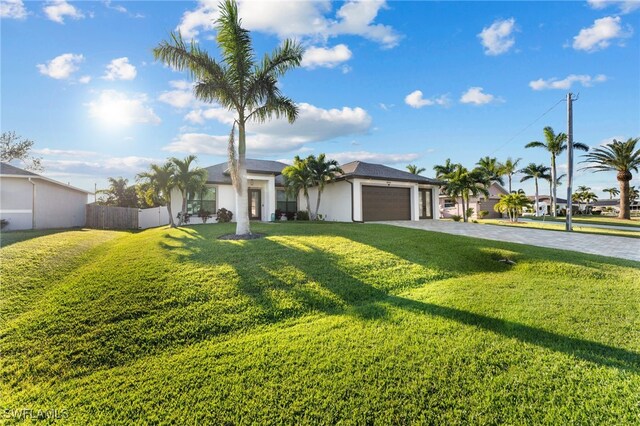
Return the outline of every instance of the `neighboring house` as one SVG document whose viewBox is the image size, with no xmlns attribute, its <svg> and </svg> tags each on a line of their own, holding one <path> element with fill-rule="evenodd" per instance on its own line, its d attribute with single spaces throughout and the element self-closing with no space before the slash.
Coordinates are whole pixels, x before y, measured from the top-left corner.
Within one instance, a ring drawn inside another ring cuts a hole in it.
<svg viewBox="0 0 640 426">
<path fill-rule="evenodd" d="M 467 207 L 473 208 L 473 212 L 472 219 L 477 219 L 479 210 L 489 211 L 486 218 L 500 218 L 501 214 L 495 211 L 494 207 L 500 199 L 501 195 L 505 195 L 509 192 L 498 183 L 494 182 L 488 187 L 489 197 L 480 194 L 476 197 L 470 196 Z M 443 218 L 450 218 L 455 215 L 462 216 L 462 199 L 459 197 L 455 199 L 442 193 L 439 198 L 439 209 Z"/>
<path fill-rule="evenodd" d="M 324 220 L 350 222 L 386 220 L 417 220 L 423 218 L 438 218 L 438 210 L 433 194 L 438 193 L 439 181 L 381 165 L 355 161 L 341 166 L 344 173 L 338 176 L 335 182 L 327 184 L 322 194 L 322 199 L 319 212 Z M 269 221 L 275 218 L 276 209 L 284 213 L 306 210 L 306 199 L 301 195 L 296 198 L 289 196 L 285 190 L 282 170 L 288 165 L 275 161 L 246 159 L 249 202 L 249 214 L 251 220 Z M 220 208 L 224 208 L 236 215 L 236 202 L 235 191 L 232 186 L 227 163 L 222 163 L 206 168 L 208 175 L 205 191 L 190 198 L 187 204 L 187 212 L 193 215 L 190 219 L 190 223 L 201 223 L 201 219 L 196 215 L 201 208 L 214 213 Z M 172 211 L 175 217 L 181 209 L 182 197 L 178 190 L 173 190 L 172 195 Z M 317 188 L 310 188 L 311 211 L 315 211 Z"/>
<path fill-rule="evenodd" d="M 8 225 L 2 230 L 15 230 L 80 227 L 85 225 L 87 197 L 91 192 L 68 185 L 22 169 L 6 163 L 0 163 L 0 217 L 8 221 Z"/>
<path fill-rule="evenodd" d="M 604 214 L 618 215 L 620 210 L 619 206 L 620 200 L 618 199 L 607 199 L 595 201 L 591 204 L 593 213 L 598 211 Z M 630 208 L 632 215 L 636 216 L 640 216 L 640 200 L 637 200 L 631 203 Z"/>
<path fill-rule="evenodd" d="M 539 215 L 551 215 L 551 197 L 548 195 L 539 195 L 538 199 L 539 211 Z M 563 210 L 567 211 L 566 210 L 567 204 L 566 199 L 556 198 L 556 209 L 558 213 Z M 530 213 L 533 213 L 535 206 L 535 196 L 530 196 L 527 197 L 531 202 L 533 208 Z M 528 212 L 528 209 L 525 208 L 524 212 Z"/>
</svg>

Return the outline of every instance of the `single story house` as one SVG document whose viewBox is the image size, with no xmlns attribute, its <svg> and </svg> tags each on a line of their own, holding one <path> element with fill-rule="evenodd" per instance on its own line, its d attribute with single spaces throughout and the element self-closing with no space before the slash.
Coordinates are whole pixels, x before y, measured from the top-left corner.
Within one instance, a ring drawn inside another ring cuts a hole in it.
<svg viewBox="0 0 640 426">
<path fill-rule="evenodd" d="M 619 214 L 620 206 L 619 207 L 620 201 L 619 199 L 605 199 L 596 201 L 591 204 L 593 212 L 601 212 L 602 214 L 606 214 L 615 215 Z M 630 206 L 631 213 L 634 217 L 640 215 L 640 200 L 635 200 Z"/>
<path fill-rule="evenodd" d="M 494 181 L 488 188 L 489 195 L 485 196 L 481 194 L 477 196 L 470 196 L 467 207 L 473 208 L 472 219 L 478 219 L 478 212 L 483 210 L 488 212 L 487 218 L 499 218 L 503 216 L 494 210 L 494 206 L 499 202 L 501 195 L 507 195 L 508 191 L 503 186 Z M 462 199 L 459 197 L 455 199 L 445 194 L 440 194 L 439 199 L 439 210 L 443 218 L 450 218 L 455 215 L 462 216 Z"/>
<path fill-rule="evenodd" d="M 551 196 L 547 195 L 539 195 L 538 198 L 539 215 L 551 215 Z M 567 203 L 566 199 L 556 197 L 556 208 L 557 212 L 564 210 L 566 211 Z M 527 197 L 531 201 L 533 208 L 531 211 L 532 214 L 535 208 L 535 195 L 531 195 Z M 527 212 L 527 209 L 524 210 Z"/>
<path fill-rule="evenodd" d="M 436 196 L 441 182 L 386 166 L 359 161 L 355 161 L 340 166 L 344 172 L 338 176 L 335 181 L 326 185 L 323 192 L 319 212 L 324 220 L 332 221 L 351 222 L 395 220 L 437 219 L 439 215 Z M 306 199 L 301 195 L 292 198 L 285 190 L 282 170 L 288 165 L 280 162 L 267 160 L 246 159 L 248 185 L 250 220 L 268 221 L 275 218 L 276 209 L 282 212 L 293 212 L 306 209 Z M 219 208 L 224 208 L 236 214 L 235 191 L 232 186 L 227 163 L 222 163 L 206 168 L 208 175 L 206 189 L 187 201 L 187 212 L 193 215 L 190 219 L 190 223 L 201 223 L 201 219 L 196 216 L 200 209 L 215 213 Z M 176 217 L 181 208 L 182 197 L 177 189 L 172 194 L 172 213 Z M 315 210 L 317 188 L 311 188 L 309 192 L 311 211 Z"/>
<path fill-rule="evenodd" d="M 0 165 L 0 218 L 9 222 L 2 230 L 15 230 L 80 227 L 85 225 L 86 214 L 85 210 L 90 192 L 82 189 L 71 186 L 14 166 L 3 161 Z"/>
</svg>

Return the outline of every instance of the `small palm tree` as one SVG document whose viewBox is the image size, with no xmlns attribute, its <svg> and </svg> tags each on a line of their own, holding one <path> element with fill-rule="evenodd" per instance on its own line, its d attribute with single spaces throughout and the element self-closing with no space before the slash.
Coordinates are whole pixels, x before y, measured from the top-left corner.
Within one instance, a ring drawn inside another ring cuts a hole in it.
<svg viewBox="0 0 640 426">
<path fill-rule="evenodd" d="M 538 179 L 549 179 L 549 172 L 550 168 L 545 166 L 541 164 L 530 163 L 529 165 L 519 171 L 524 175 L 520 181 L 523 182 L 530 179 L 534 179 L 535 187 L 535 216 L 539 216 L 539 190 Z M 552 208 L 553 211 L 553 205 Z"/>
<path fill-rule="evenodd" d="M 174 173 L 173 180 L 175 187 L 180 190 L 182 197 L 182 204 L 181 213 L 178 225 L 179 227 L 184 223 L 187 212 L 187 202 L 189 197 L 193 197 L 194 194 L 202 190 L 206 184 L 207 172 L 205 169 L 197 167 L 191 168 L 192 163 L 196 160 L 196 156 L 190 155 L 182 160 L 174 157 L 169 160 L 174 165 Z"/>
<path fill-rule="evenodd" d="M 551 168 L 552 192 L 551 196 L 552 208 L 552 215 L 556 217 L 556 201 L 557 185 L 555 184 L 557 175 L 556 162 L 557 156 L 567 149 L 567 135 L 563 132 L 556 134 L 555 133 L 551 126 L 546 126 L 543 131 L 545 138 L 545 142 L 535 141 L 529 143 L 524 147 L 529 148 L 535 147 L 542 148 L 551 153 Z M 589 147 L 586 145 L 578 142 L 574 142 L 573 145 L 576 150 L 588 151 Z"/>
<path fill-rule="evenodd" d="M 303 160 L 297 154 L 294 158 L 293 164 L 284 168 L 282 174 L 285 180 L 285 186 L 289 194 L 296 197 L 302 191 L 306 201 L 306 211 L 311 219 L 310 202 L 308 190 L 314 185 L 314 178 L 313 174 L 308 166 L 308 158 Z"/>
<path fill-rule="evenodd" d="M 278 78 L 291 69 L 299 66 L 302 58 L 303 50 L 299 44 L 291 40 L 286 40 L 270 55 L 265 55 L 261 61 L 257 61 L 249 32 L 241 26 L 241 21 L 238 15 L 237 5 L 234 0 L 226 0 L 220 3 L 220 15 L 216 22 L 217 35 L 216 40 L 223 59 L 219 62 L 214 59 L 195 42 L 186 45 L 180 33 L 171 33 L 170 40 L 161 42 L 153 51 L 155 58 L 178 70 L 188 70 L 196 83 L 194 88 L 195 96 L 205 102 L 216 102 L 236 114 L 229 138 L 229 169 L 237 200 L 236 225 L 236 235 L 250 234 L 250 230 L 246 165 L 246 126 L 249 121 L 262 122 L 272 118 L 286 117 L 289 123 L 293 123 L 298 116 L 298 109 L 293 101 L 282 94 L 278 86 Z M 236 124 L 238 128 L 238 138 L 237 149 L 234 136 Z"/>
<path fill-rule="evenodd" d="M 313 215 L 312 219 L 317 219 L 321 200 L 321 196 L 326 184 L 334 181 L 338 174 L 343 172 L 336 160 L 327 160 L 324 153 L 316 157 L 312 155 L 307 158 L 307 166 L 311 172 L 314 186 L 317 188 L 317 201 L 314 215 Z"/>
<path fill-rule="evenodd" d="M 449 196 L 455 198 L 461 198 L 464 222 L 468 222 L 468 204 L 470 196 L 476 196 L 480 193 L 488 197 L 488 192 L 486 188 L 489 186 L 489 181 L 484 171 L 477 169 L 470 171 L 458 163 L 452 172 L 442 177 L 446 183 L 442 190 Z"/>
<path fill-rule="evenodd" d="M 486 156 L 479 160 L 476 164 L 478 167 L 478 169 L 486 174 L 490 182 L 497 182 L 504 186 L 503 171 L 503 165 L 496 160 L 498 159 Z"/>
<path fill-rule="evenodd" d="M 612 188 L 607 188 L 603 189 L 603 192 L 608 193 L 610 198 L 608 199 L 612 200 L 615 197 L 619 195 L 620 193 L 619 189 L 614 187 L 610 187 Z"/>
<path fill-rule="evenodd" d="M 502 175 L 506 175 L 508 178 L 508 190 L 510 194 L 512 191 L 512 178 L 514 174 L 518 172 L 518 165 L 522 158 L 518 158 L 513 161 L 510 156 L 502 165 Z"/>
<path fill-rule="evenodd" d="M 452 163 L 450 159 L 448 158 L 445 163 L 444 165 L 435 165 L 433 168 L 436 173 L 436 177 L 439 179 L 451 173 L 455 170 L 458 165 L 459 164 Z"/>
<path fill-rule="evenodd" d="M 123 207 L 129 207 L 133 208 L 138 207 L 138 201 L 137 192 L 135 186 L 129 186 L 128 184 L 129 180 L 122 177 L 114 178 L 108 178 L 110 188 L 96 191 L 99 194 L 104 194 L 106 198 L 98 202 L 105 205 Z"/>
<path fill-rule="evenodd" d="M 640 199 L 640 190 L 634 186 L 631 186 L 629 190 L 629 205 L 633 204 L 639 197 Z"/>
<path fill-rule="evenodd" d="M 531 203 L 527 196 L 522 192 L 513 192 L 509 194 L 501 195 L 500 200 L 494 206 L 494 210 L 500 213 L 506 213 L 510 222 L 517 222 L 518 216 L 522 213 L 523 209 L 531 207 Z"/>
<path fill-rule="evenodd" d="M 154 197 L 162 203 L 166 204 L 167 209 L 170 220 L 171 227 L 175 227 L 171 206 L 171 192 L 175 186 L 174 178 L 175 170 L 175 165 L 171 162 L 167 162 L 163 165 L 151 164 L 149 171 L 140 173 L 137 175 L 137 179 L 147 183 L 149 188 L 152 192 Z"/>
<path fill-rule="evenodd" d="M 629 199 L 630 187 L 629 183 L 633 177 L 631 171 L 637 171 L 640 166 L 640 149 L 636 149 L 636 145 L 640 138 L 630 138 L 625 142 L 614 140 L 602 147 L 597 147 L 591 152 L 585 155 L 584 163 L 590 163 L 582 169 L 584 170 L 589 169 L 597 171 L 613 171 L 617 172 L 617 178 L 620 188 L 620 208 L 619 219 L 630 219 L 630 206 Z"/>
<path fill-rule="evenodd" d="M 410 173 L 415 175 L 419 175 L 423 172 L 427 170 L 426 169 L 422 167 L 418 167 L 418 166 L 414 164 L 410 164 L 406 166 L 406 168 L 409 172 Z"/>
</svg>

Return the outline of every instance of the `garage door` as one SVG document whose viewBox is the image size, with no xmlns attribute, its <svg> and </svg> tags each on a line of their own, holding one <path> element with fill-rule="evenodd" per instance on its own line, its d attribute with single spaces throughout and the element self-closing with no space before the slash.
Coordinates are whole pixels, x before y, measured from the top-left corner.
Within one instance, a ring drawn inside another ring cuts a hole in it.
<svg viewBox="0 0 640 426">
<path fill-rule="evenodd" d="M 362 197 L 363 219 L 365 221 L 400 220 L 411 220 L 410 188 L 406 188 L 371 186 L 362 186 Z"/>
</svg>

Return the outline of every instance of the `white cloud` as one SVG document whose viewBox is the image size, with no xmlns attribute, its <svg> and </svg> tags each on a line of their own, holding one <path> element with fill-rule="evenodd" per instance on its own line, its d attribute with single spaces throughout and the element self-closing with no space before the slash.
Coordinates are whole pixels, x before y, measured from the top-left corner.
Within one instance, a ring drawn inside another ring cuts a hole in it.
<svg viewBox="0 0 640 426">
<path fill-rule="evenodd" d="M 22 0 L 2 0 L 0 3 L 0 18 L 19 19 L 24 19 L 27 17 L 28 13 L 26 9 Z"/>
<path fill-rule="evenodd" d="M 546 80 L 541 78 L 530 82 L 529 85 L 533 90 L 556 89 L 565 90 L 570 89 L 574 83 L 579 83 L 585 87 L 590 87 L 597 83 L 605 82 L 608 78 L 606 76 L 601 74 L 594 77 L 587 75 L 578 75 L 572 74 L 561 80 L 556 79 L 558 78 L 553 78 Z"/>
<path fill-rule="evenodd" d="M 410 106 L 417 109 L 421 108 L 425 106 L 430 106 L 434 105 L 447 106 L 450 104 L 450 100 L 447 94 L 441 95 L 437 97 L 433 97 L 428 99 L 423 98 L 423 92 L 419 90 L 416 90 L 405 97 L 405 103 Z"/>
<path fill-rule="evenodd" d="M 421 156 L 417 153 L 378 153 L 366 151 L 351 151 L 347 152 L 326 153 L 326 157 L 337 160 L 341 165 L 353 161 L 362 161 L 375 163 L 388 164 L 392 165 L 397 164 L 404 164 L 415 160 Z"/>
<path fill-rule="evenodd" d="M 341 137 L 358 134 L 363 134 L 369 131 L 372 120 L 370 116 L 364 109 L 357 107 L 353 108 L 345 107 L 338 109 L 327 109 L 319 108 L 309 104 L 302 103 L 298 104 L 299 115 L 295 123 L 290 124 L 284 119 L 276 119 L 261 123 L 249 123 L 247 127 L 247 146 L 249 152 L 267 153 L 272 152 L 288 152 L 299 149 L 308 143 L 330 140 Z M 189 132 L 181 135 L 165 148 L 166 150 L 192 153 L 197 152 L 212 154 L 225 151 L 228 135 L 218 136 L 206 135 L 202 133 Z M 233 123 L 234 113 L 223 108 L 215 107 L 214 108 L 193 110 L 184 118 L 194 123 L 202 124 L 207 120 L 215 120 L 228 125 Z"/>
<path fill-rule="evenodd" d="M 332 68 L 343 62 L 347 61 L 352 57 L 352 53 L 345 44 L 338 44 L 332 48 L 312 47 L 306 49 L 302 59 L 301 64 L 304 67 L 314 69 L 312 68 L 321 67 Z"/>
<path fill-rule="evenodd" d="M 487 104 L 498 100 L 496 98 L 494 95 L 483 93 L 483 87 L 471 87 L 461 96 L 460 101 L 461 103 L 479 105 Z"/>
<path fill-rule="evenodd" d="M 129 63 L 129 59 L 126 57 L 122 57 L 120 58 L 114 59 L 108 64 L 106 68 L 106 72 L 103 78 L 107 80 L 132 80 L 136 77 L 137 73 L 135 66 Z"/>
<path fill-rule="evenodd" d="M 128 10 L 123 6 L 119 4 L 115 5 L 114 4 L 113 5 L 111 0 L 104 0 L 104 4 L 106 8 L 122 13 L 128 13 Z"/>
<path fill-rule="evenodd" d="M 113 90 L 103 90 L 97 99 L 86 104 L 90 117 L 98 119 L 111 126 L 129 126 L 133 124 L 159 124 L 161 121 L 148 104 L 148 97 L 144 94 L 136 94 L 128 95 L 124 93 Z"/>
<path fill-rule="evenodd" d="M 374 22 L 380 10 L 386 7 L 386 2 L 381 0 L 363 1 L 347 1 L 336 12 L 334 17 L 328 16 L 332 11 L 332 4 L 329 0 L 311 1 L 239 1 L 238 10 L 244 26 L 249 30 L 274 34 L 281 38 L 293 37 L 299 39 L 304 38 L 317 41 L 340 35 L 354 35 L 363 37 L 379 43 L 385 48 L 395 47 L 401 38 L 392 27 Z M 200 33 L 213 30 L 218 15 L 217 0 L 201 0 L 196 8 L 185 12 L 177 28 L 186 39 L 197 38 Z"/>
<path fill-rule="evenodd" d="M 612 5 L 618 7 L 619 11 L 624 14 L 629 13 L 640 8 L 640 1 L 636 0 L 619 1 L 615 0 L 587 0 L 588 4 L 594 9 L 600 10 Z"/>
<path fill-rule="evenodd" d="M 610 16 L 599 19 L 596 19 L 591 27 L 581 29 L 578 35 L 574 37 L 573 48 L 577 50 L 583 50 L 588 52 L 592 52 L 607 48 L 613 40 L 626 38 L 630 36 L 632 32 L 630 26 L 626 32 L 621 25 L 621 19 L 618 15 L 617 17 Z"/>
<path fill-rule="evenodd" d="M 92 78 L 91 77 L 91 76 L 86 75 L 81 77 L 78 80 L 78 82 L 82 84 L 86 84 L 90 82 Z"/>
<path fill-rule="evenodd" d="M 183 109 L 191 106 L 193 107 L 201 104 L 195 97 L 193 93 L 193 83 L 183 80 L 174 80 L 169 82 L 169 85 L 175 90 L 165 91 L 159 95 L 158 100 L 179 109 Z M 203 122 L 203 120 L 195 120 L 195 122 Z M 193 115 L 194 117 L 196 116 L 195 111 L 192 111 Z"/>
<path fill-rule="evenodd" d="M 41 74 L 48 76 L 55 79 L 68 79 L 74 72 L 78 70 L 78 64 L 84 61 L 83 55 L 79 54 L 66 53 L 58 56 L 49 61 L 45 64 L 38 64 L 37 67 Z"/>
<path fill-rule="evenodd" d="M 54 0 L 47 3 L 43 10 L 48 18 L 53 21 L 64 25 L 65 16 L 76 20 L 84 18 L 84 14 L 79 10 L 64 0 Z"/>
<path fill-rule="evenodd" d="M 516 29 L 514 17 L 504 20 L 496 20 L 491 26 L 482 28 L 484 29 L 477 35 L 481 39 L 481 43 L 485 50 L 485 54 L 494 56 L 506 53 L 515 43 L 515 38 L 513 37 L 513 33 Z"/>
</svg>

